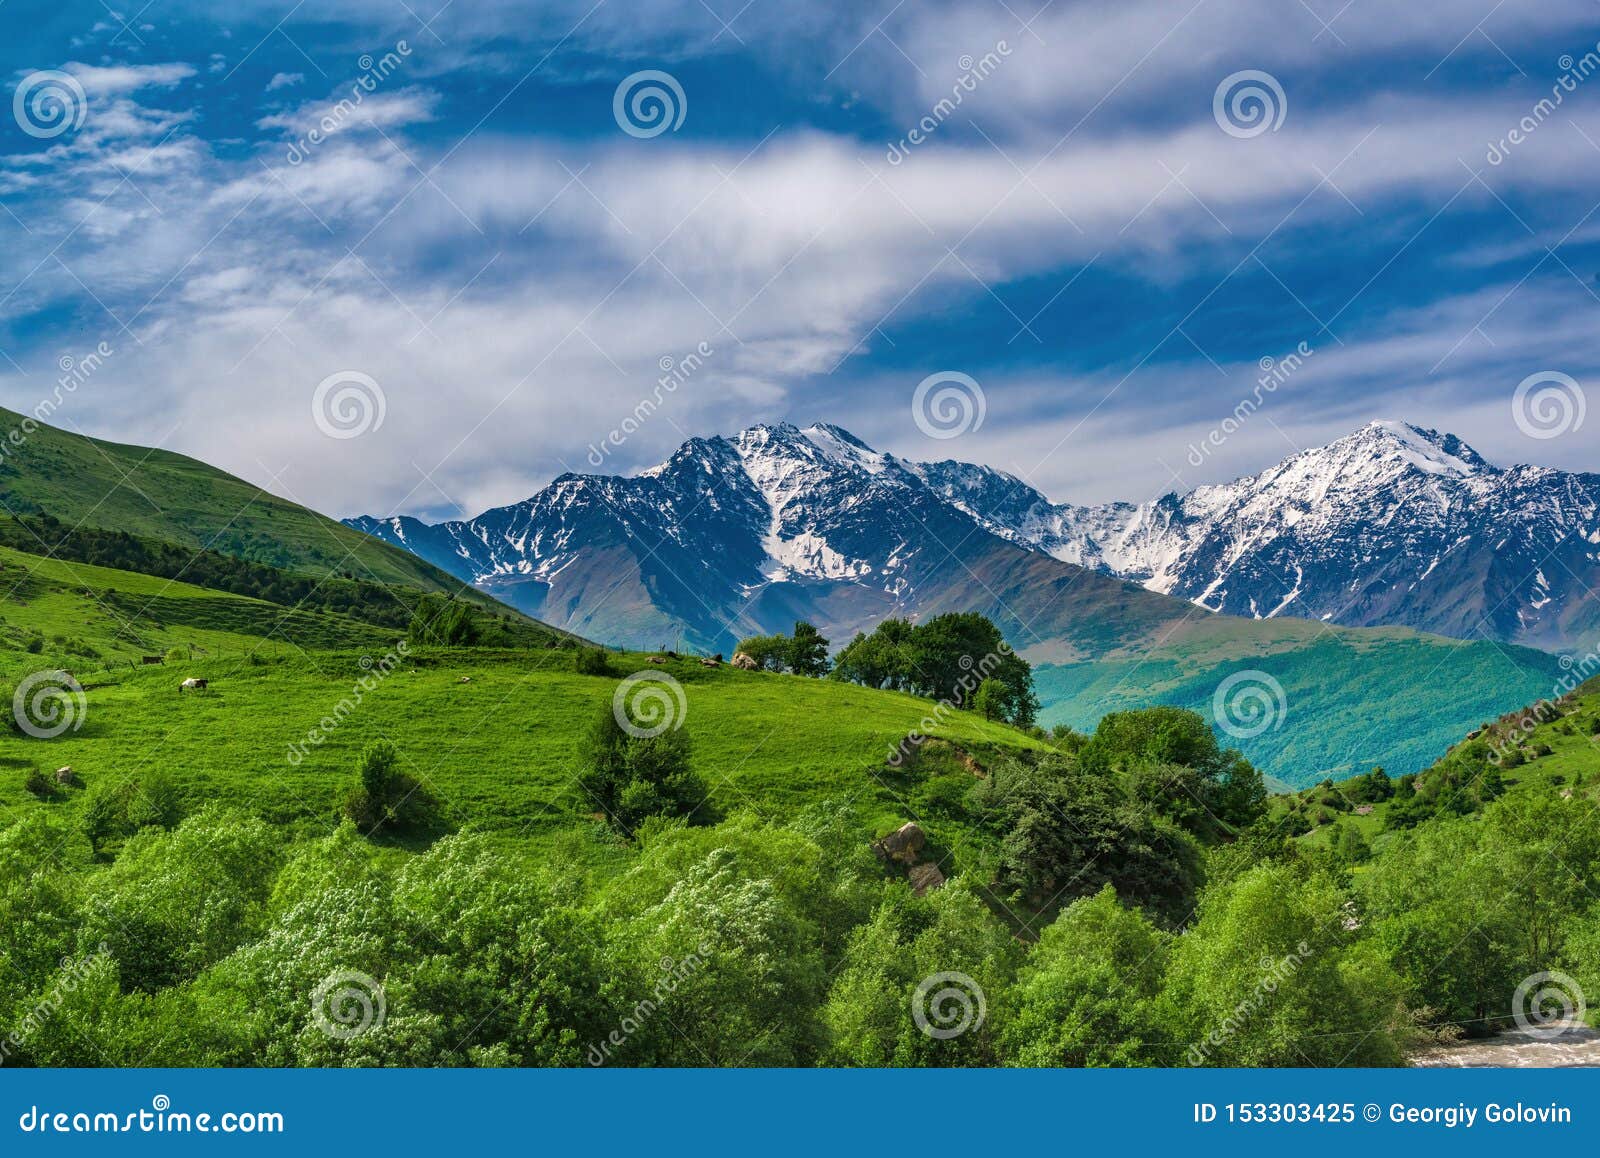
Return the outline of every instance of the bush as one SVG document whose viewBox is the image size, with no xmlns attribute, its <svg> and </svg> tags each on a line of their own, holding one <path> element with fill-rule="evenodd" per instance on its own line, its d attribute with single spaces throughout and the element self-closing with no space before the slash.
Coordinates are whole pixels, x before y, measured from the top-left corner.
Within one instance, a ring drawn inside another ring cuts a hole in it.
<svg viewBox="0 0 1600 1158">
<path fill-rule="evenodd" d="M 55 798 L 57 794 L 57 786 L 36 767 L 26 775 L 23 789 L 38 799 L 47 801 Z"/>
<path fill-rule="evenodd" d="M 347 794 L 342 813 L 369 837 L 383 831 L 419 830 L 434 827 L 438 820 L 438 803 L 416 778 L 401 770 L 398 749 L 389 741 L 376 741 L 364 750 L 358 764 L 358 784 Z"/>
<path fill-rule="evenodd" d="M 153 773 L 140 780 L 115 785 L 97 781 L 84 795 L 79 818 L 80 826 L 95 853 L 101 852 L 109 841 L 128 838 L 147 827 L 174 828 L 182 818 L 181 800 L 173 782 L 160 773 Z"/>
<path fill-rule="evenodd" d="M 574 668 L 578 675 L 607 676 L 613 674 L 607 654 L 603 648 L 580 648 L 574 654 Z"/>
<path fill-rule="evenodd" d="M 609 822 L 630 835 L 640 822 L 651 816 L 691 817 L 708 812 L 706 783 L 690 767 L 690 739 L 683 727 L 670 727 L 654 736 L 624 729 L 609 703 L 597 714 L 580 751 L 582 769 L 577 780 L 584 794 L 583 808 L 601 810 Z"/>
</svg>

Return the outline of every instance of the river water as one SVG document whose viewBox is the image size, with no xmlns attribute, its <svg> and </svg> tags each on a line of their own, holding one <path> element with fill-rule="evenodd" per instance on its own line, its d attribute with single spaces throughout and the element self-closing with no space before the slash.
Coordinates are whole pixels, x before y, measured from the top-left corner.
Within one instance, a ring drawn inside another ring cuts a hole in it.
<svg viewBox="0 0 1600 1158">
<path fill-rule="evenodd" d="M 1473 1067 L 1545 1068 L 1600 1067 L 1600 1031 L 1574 1022 L 1568 1022 L 1556 1028 L 1508 1031 L 1487 1039 L 1467 1041 L 1421 1052 L 1410 1059 L 1411 1065 L 1429 1067 Z"/>
</svg>

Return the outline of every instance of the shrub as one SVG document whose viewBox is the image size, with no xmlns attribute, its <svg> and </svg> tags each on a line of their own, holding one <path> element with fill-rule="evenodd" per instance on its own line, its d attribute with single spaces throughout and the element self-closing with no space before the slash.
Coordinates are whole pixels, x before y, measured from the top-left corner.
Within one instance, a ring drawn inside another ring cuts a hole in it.
<svg viewBox="0 0 1600 1158">
<path fill-rule="evenodd" d="M 585 809 L 598 808 L 612 824 L 630 833 L 648 816 L 692 817 L 707 809 L 707 786 L 690 765 L 690 739 L 683 727 L 669 728 L 658 735 L 638 735 L 624 729 L 609 703 L 597 714 L 580 750 L 581 769 L 578 780 Z"/>
<path fill-rule="evenodd" d="M 981 682 L 974 696 L 972 706 L 974 711 L 980 714 L 988 721 L 1004 715 L 1006 704 L 1010 697 L 1010 689 L 1003 681 L 988 677 Z"/>
<path fill-rule="evenodd" d="M 386 830 L 415 830 L 433 827 L 438 822 L 438 803 L 417 779 L 400 768 L 400 756 L 395 746 L 386 740 L 371 743 L 363 752 L 357 766 L 358 782 L 346 796 L 342 813 L 369 837 Z"/>
<path fill-rule="evenodd" d="M 607 654 L 603 648 L 580 648 L 574 654 L 574 669 L 579 674 L 598 676 L 609 676 L 612 672 Z"/>
<path fill-rule="evenodd" d="M 153 773 L 140 780 L 115 785 L 97 781 L 84 795 L 79 818 L 80 826 L 95 853 L 101 852 L 109 841 L 127 838 L 147 827 L 174 828 L 182 818 L 181 799 L 173 782 L 160 773 Z"/>
<path fill-rule="evenodd" d="M 36 767 L 29 771 L 24 781 L 24 789 L 38 799 L 47 801 L 55 798 L 57 791 L 56 785 Z"/>
</svg>

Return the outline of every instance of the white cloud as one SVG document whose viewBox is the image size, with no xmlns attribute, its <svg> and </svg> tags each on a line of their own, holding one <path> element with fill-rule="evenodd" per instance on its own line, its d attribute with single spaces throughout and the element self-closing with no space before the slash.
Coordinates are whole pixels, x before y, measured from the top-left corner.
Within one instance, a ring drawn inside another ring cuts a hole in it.
<svg viewBox="0 0 1600 1158">
<path fill-rule="evenodd" d="M 64 68 L 78 80 L 91 99 L 129 94 L 145 88 L 172 88 L 197 74 L 192 66 L 182 63 L 170 63 L 146 65 L 95 66 L 71 61 Z"/>
</svg>

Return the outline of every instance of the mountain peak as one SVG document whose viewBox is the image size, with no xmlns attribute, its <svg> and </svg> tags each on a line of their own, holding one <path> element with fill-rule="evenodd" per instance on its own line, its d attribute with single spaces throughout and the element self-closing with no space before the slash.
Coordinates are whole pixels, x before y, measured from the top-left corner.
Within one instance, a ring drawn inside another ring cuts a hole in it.
<svg viewBox="0 0 1600 1158">
<path fill-rule="evenodd" d="M 1325 447 L 1310 451 L 1309 455 L 1334 458 L 1344 465 L 1374 460 L 1415 469 L 1430 475 L 1460 478 L 1495 469 L 1473 448 L 1455 435 L 1397 420 L 1374 420 L 1356 432 Z"/>
</svg>

